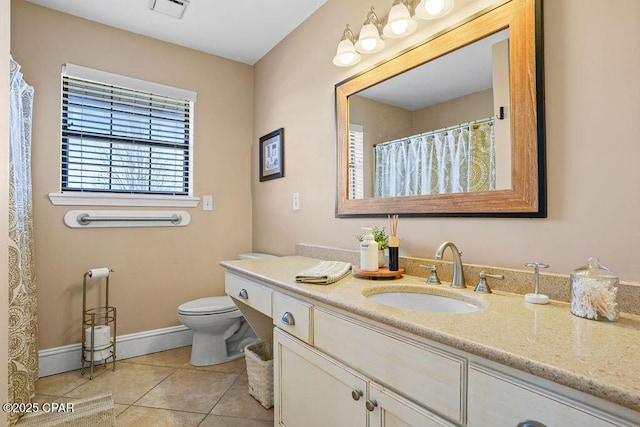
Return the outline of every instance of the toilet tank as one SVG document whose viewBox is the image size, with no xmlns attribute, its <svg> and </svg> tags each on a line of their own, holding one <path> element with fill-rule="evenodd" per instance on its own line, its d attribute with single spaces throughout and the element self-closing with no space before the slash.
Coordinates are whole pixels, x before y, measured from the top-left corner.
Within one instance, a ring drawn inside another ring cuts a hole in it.
<svg viewBox="0 0 640 427">
<path fill-rule="evenodd" d="M 272 258 L 277 256 L 275 256 L 270 254 L 258 253 L 244 253 L 238 255 L 238 259 L 242 260 L 245 259 L 249 259 L 268 258 Z"/>
</svg>

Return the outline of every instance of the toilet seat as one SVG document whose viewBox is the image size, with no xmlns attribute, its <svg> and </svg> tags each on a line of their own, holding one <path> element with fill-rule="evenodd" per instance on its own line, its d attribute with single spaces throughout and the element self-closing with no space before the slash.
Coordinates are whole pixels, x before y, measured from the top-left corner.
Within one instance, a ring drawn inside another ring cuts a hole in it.
<svg viewBox="0 0 640 427">
<path fill-rule="evenodd" d="M 178 307 L 178 313 L 187 316 L 195 316 L 210 315 L 230 313 L 237 311 L 239 311 L 230 296 L 219 296 L 217 297 L 209 297 L 197 299 L 183 304 Z"/>
</svg>

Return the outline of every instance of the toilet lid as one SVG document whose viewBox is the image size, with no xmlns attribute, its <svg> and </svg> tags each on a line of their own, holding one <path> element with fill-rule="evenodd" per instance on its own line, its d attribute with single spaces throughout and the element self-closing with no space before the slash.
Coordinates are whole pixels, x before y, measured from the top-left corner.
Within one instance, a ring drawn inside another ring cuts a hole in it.
<svg viewBox="0 0 640 427">
<path fill-rule="evenodd" d="M 208 297 L 194 300 L 183 304 L 178 307 L 178 312 L 181 314 L 209 314 L 226 313 L 238 310 L 232 299 L 228 296 L 219 296 L 217 297 Z"/>
</svg>

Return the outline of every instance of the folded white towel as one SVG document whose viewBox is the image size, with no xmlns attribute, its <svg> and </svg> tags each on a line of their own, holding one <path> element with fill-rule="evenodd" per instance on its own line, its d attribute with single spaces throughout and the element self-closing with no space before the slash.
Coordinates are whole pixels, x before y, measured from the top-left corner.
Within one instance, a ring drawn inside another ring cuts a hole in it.
<svg viewBox="0 0 640 427">
<path fill-rule="evenodd" d="M 303 282 L 317 284 L 330 284 L 335 282 L 348 275 L 351 269 L 351 264 L 337 261 L 322 261 L 317 265 L 296 275 L 296 282 Z"/>
</svg>

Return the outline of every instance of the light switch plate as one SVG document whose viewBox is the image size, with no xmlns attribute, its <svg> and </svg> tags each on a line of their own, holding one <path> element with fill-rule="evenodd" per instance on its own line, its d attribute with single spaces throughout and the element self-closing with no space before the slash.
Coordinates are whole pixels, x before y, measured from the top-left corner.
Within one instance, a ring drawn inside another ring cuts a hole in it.
<svg viewBox="0 0 640 427">
<path fill-rule="evenodd" d="M 294 192 L 292 198 L 292 210 L 296 211 L 300 210 L 300 199 L 299 194 L 298 192 Z"/>
<path fill-rule="evenodd" d="M 207 195 L 202 197 L 202 209 L 205 211 L 211 211 L 213 208 L 213 196 L 209 195 Z"/>
</svg>

